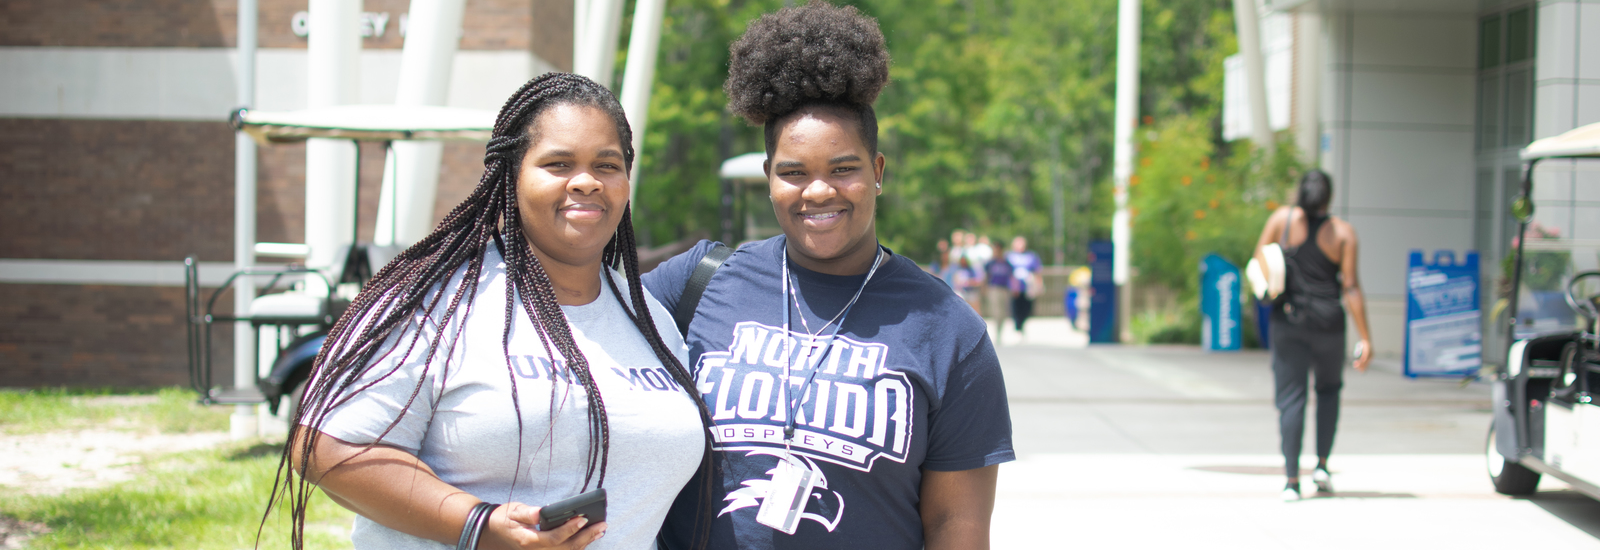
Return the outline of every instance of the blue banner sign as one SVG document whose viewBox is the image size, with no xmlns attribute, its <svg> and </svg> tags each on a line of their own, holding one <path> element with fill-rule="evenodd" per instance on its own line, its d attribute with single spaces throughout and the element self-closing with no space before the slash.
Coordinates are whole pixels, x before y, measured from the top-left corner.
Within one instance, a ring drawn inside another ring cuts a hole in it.
<svg viewBox="0 0 1600 550">
<path fill-rule="evenodd" d="M 1200 263 L 1202 328 L 1201 333 L 1202 347 L 1209 351 L 1238 351 L 1241 347 L 1242 333 L 1240 303 L 1240 273 L 1238 268 L 1220 256 L 1210 253 Z"/>
<path fill-rule="evenodd" d="M 1478 253 L 1466 251 L 1465 261 L 1457 262 L 1453 251 L 1437 250 L 1431 263 L 1424 261 L 1423 250 L 1413 250 L 1410 254 L 1407 278 L 1407 309 L 1404 371 L 1407 377 L 1432 376 L 1461 377 L 1475 375 L 1482 363 L 1482 333 L 1479 295 L 1480 275 Z"/>
<path fill-rule="evenodd" d="M 1089 260 L 1091 271 L 1091 290 L 1089 314 L 1089 343 L 1114 343 L 1118 341 L 1118 334 L 1116 319 L 1117 290 L 1113 275 L 1114 247 L 1112 241 L 1092 241 L 1089 245 Z"/>
</svg>

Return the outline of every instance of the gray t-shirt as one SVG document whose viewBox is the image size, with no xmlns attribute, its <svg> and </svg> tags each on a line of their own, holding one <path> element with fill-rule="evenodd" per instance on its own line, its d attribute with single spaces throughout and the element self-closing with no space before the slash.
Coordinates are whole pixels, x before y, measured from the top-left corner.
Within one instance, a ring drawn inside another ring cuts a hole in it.
<svg viewBox="0 0 1600 550">
<path fill-rule="evenodd" d="M 489 502 L 541 505 L 582 492 L 589 437 L 585 391 L 561 359 L 551 362 L 519 299 L 509 345 L 510 366 L 502 342 L 505 318 L 506 284 L 503 258 L 491 247 L 475 295 L 443 332 L 436 322 L 425 323 L 424 336 L 408 357 L 401 358 L 411 341 L 412 331 L 386 342 L 386 348 L 398 342 L 400 348 L 372 365 L 355 387 L 376 383 L 330 413 L 321 431 L 343 441 L 360 444 L 375 441 L 396 417 L 402 418 L 382 441 L 415 454 L 447 483 Z M 700 464 L 706 434 L 692 400 L 673 380 L 605 283 L 600 296 L 588 305 L 562 307 L 578 347 L 587 360 L 604 401 L 610 429 L 609 462 L 606 479 L 608 530 L 590 549 L 653 549 L 655 536 L 672 501 Z M 351 538 L 357 549 L 435 549 L 449 546 L 407 535 L 357 516 Z M 650 313 L 665 344 L 685 363 L 686 349 L 668 311 L 646 292 Z M 463 267 L 443 288 L 448 289 L 436 315 L 440 316 L 466 273 Z M 422 372 L 426 345 L 443 334 L 433 366 Z M 413 402 L 406 404 L 421 377 L 423 383 Z M 624 276 L 606 269 L 625 290 Z M 510 391 L 515 377 L 517 404 L 514 409 Z M 523 427 L 519 446 L 517 410 Z M 449 353 L 448 369 L 440 361 Z"/>
</svg>

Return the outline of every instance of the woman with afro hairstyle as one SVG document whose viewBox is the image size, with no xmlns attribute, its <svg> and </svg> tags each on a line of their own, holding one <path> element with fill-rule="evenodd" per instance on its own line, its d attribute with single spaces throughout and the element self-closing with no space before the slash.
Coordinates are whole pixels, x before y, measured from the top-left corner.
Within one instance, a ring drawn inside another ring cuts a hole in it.
<svg viewBox="0 0 1600 550">
<path fill-rule="evenodd" d="M 652 548 L 668 507 L 697 469 L 710 467 L 705 407 L 691 391 L 684 346 L 667 313 L 641 286 L 628 202 L 632 133 L 612 92 L 584 77 L 552 72 L 532 80 L 514 94 L 500 112 L 485 152 L 485 173 L 475 191 L 429 235 L 379 271 L 328 334 L 283 457 L 273 497 L 288 503 L 294 548 L 304 547 L 305 507 L 315 489 L 358 514 L 351 536 L 356 549 L 484 548 Z M 539 506 L 597 488 L 608 490 L 606 522 L 575 518 L 547 531 L 538 529 Z"/>
<path fill-rule="evenodd" d="M 713 549 L 988 549 L 998 464 L 1014 459 L 1007 399 L 997 357 L 981 318 L 938 279 L 878 243 L 873 217 L 887 162 L 877 147 L 877 120 L 872 104 L 888 80 L 889 56 L 876 22 L 853 9 L 813 3 L 761 16 L 731 48 L 730 74 L 725 87 L 733 112 L 764 128 L 769 195 L 784 235 L 740 246 L 714 273 L 695 305 L 686 331 L 696 385 L 712 414 L 714 461 L 710 503 L 692 483 L 675 504 L 662 531 L 666 548 L 684 548 L 707 542 Z M 698 264 L 719 244 L 703 242 L 644 276 L 645 286 L 674 312 Z M 706 513 L 713 515 L 708 533 L 701 525 Z"/>
</svg>

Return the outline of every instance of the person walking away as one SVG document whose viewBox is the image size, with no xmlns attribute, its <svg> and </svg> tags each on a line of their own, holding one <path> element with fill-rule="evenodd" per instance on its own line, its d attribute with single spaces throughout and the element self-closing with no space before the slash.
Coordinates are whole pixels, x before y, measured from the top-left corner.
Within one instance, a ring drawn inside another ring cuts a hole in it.
<svg viewBox="0 0 1600 550">
<path fill-rule="evenodd" d="M 1283 249 L 1287 266 L 1286 289 L 1272 309 L 1270 320 L 1271 360 L 1287 481 L 1281 495 L 1287 501 L 1300 500 L 1299 461 L 1305 423 L 1308 375 L 1312 377 L 1317 395 L 1316 434 L 1317 465 L 1312 476 L 1319 492 L 1333 492 L 1328 462 L 1338 421 L 1345 345 L 1345 309 L 1353 320 L 1359 337 L 1352 368 L 1365 373 L 1372 355 L 1364 298 L 1358 279 L 1358 238 L 1350 224 L 1327 213 L 1332 195 L 1332 180 L 1326 173 L 1314 169 L 1306 173 L 1299 182 L 1297 204 L 1279 209 L 1269 218 L 1259 238 L 1255 254 L 1264 264 L 1263 247 L 1277 242 Z"/>
<path fill-rule="evenodd" d="M 1004 252 L 1000 245 L 992 244 L 990 258 L 984 265 L 984 275 L 986 282 L 984 293 L 984 314 L 994 322 L 995 332 L 995 344 L 1004 345 L 1005 326 L 1012 299 L 1012 266 L 1006 259 Z"/>
<path fill-rule="evenodd" d="M 975 234 L 969 234 L 968 241 L 967 254 L 973 266 L 980 268 L 984 267 L 993 259 L 996 254 L 989 237 L 985 235 L 979 235 Z"/>
<path fill-rule="evenodd" d="M 966 255 L 968 233 L 961 229 L 956 229 L 952 231 L 950 238 L 950 254 L 949 261 L 952 266 L 959 264 L 959 259 Z"/>
<path fill-rule="evenodd" d="M 1043 291 L 1042 268 L 1042 261 L 1036 254 L 1028 250 L 1026 238 L 1020 235 L 1013 238 L 1010 251 L 1004 256 L 1012 269 L 1011 290 L 1012 294 L 1011 305 L 1012 318 L 1019 337 L 1024 333 L 1024 323 L 1031 317 L 1036 299 Z"/>
<path fill-rule="evenodd" d="M 984 285 L 984 278 L 970 263 L 964 255 L 957 259 L 957 265 L 952 277 L 953 287 L 974 312 L 981 314 L 981 298 Z"/>
<path fill-rule="evenodd" d="M 942 239 L 936 243 L 936 257 L 930 267 L 930 272 L 948 285 L 955 289 L 953 278 L 955 273 L 955 266 L 952 262 L 952 254 L 950 242 Z"/>
</svg>

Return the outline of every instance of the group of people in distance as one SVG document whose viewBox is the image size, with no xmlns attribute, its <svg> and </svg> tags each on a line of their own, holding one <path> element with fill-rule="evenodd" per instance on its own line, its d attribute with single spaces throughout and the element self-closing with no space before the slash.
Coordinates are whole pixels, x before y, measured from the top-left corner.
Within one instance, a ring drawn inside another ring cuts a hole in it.
<svg viewBox="0 0 1600 550">
<path fill-rule="evenodd" d="M 950 239 L 936 242 L 937 256 L 929 268 L 971 307 L 994 323 L 996 341 L 1004 343 L 1008 313 L 1016 333 L 1020 336 L 1039 296 L 1044 290 L 1041 259 L 1028 248 L 1026 237 L 1018 235 L 1012 239 L 1008 249 L 984 235 L 958 229 L 953 231 Z"/>
<path fill-rule="evenodd" d="M 995 349 L 978 314 L 919 265 L 879 244 L 874 215 L 888 160 L 878 150 L 875 99 L 889 78 L 889 56 L 876 21 L 852 8 L 813 3 L 761 16 L 732 47 L 726 90 L 731 111 L 764 129 L 768 188 L 783 234 L 734 249 L 706 283 L 692 282 L 715 243 L 703 242 L 648 273 L 640 273 L 629 205 L 632 131 L 613 93 L 584 77 L 555 72 L 534 78 L 510 97 L 496 119 L 479 186 L 428 236 L 376 273 L 331 330 L 305 393 L 273 495 L 292 515 L 294 547 L 303 547 L 307 505 L 316 490 L 358 514 L 351 536 L 356 548 L 742 548 L 987 549 L 999 463 L 1014 460 L 1006 393 Z M 597 488 L 605 489 L 605 521 L 581 515 L 542 531 L 540 507 Z M 684 303 L 694 308 L 686 327 L 672 321 Z"/>
</svg>

